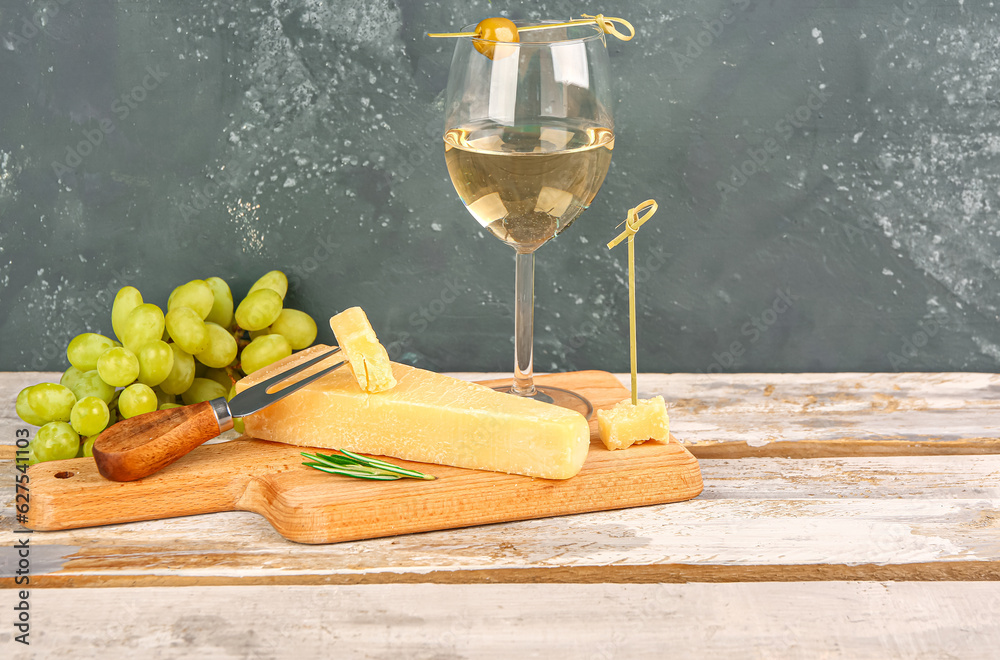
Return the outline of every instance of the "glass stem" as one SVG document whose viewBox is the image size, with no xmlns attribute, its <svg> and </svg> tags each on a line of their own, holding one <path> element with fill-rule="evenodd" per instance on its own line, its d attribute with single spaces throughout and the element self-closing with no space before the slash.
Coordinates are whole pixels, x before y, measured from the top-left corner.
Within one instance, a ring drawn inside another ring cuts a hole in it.
<svg viewBox="0 0 1000 660">
<path fill-rule="evenodd" d="M 534 252 L 516 252 L 515 291 L 515 362 L 514 381 L 510 393 L 522 396 L 533 396 L 536 392 L 533 382 L 533 312 Z"/>
</svg>

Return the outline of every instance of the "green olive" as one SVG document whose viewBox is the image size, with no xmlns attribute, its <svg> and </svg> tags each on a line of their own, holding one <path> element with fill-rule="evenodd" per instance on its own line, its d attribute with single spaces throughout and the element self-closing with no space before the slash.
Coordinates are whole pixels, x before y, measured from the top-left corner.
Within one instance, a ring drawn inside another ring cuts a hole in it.
<svg viewBox="0 0 1000 660">
<path fill-rule="evenodd" d="M 473 43 L 478 51 L 490 59 L 494 58 L 496 42 L 515 43 L 519 42 L 519 37 L 517 29 L 514 23 L 508 19 L 500 17 L 483 19 L 476 27 Z"/>
</svg>

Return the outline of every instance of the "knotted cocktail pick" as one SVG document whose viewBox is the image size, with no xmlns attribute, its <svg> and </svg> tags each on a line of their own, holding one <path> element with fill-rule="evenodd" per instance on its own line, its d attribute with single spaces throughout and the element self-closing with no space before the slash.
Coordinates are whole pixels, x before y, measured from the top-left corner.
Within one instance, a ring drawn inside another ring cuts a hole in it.
<svg viewBox="0 0 1000 660">
<path fill-rule="evenodd" d="M 635 35 L 635 29 L 627 20 L 615 17 L 606 17 L 602 14 L 592 15 L 582 14 L 582 19 L 559 23 L 549 23 L 516 28 L 515 34 L 518 32 L 586 24 L 595 24 L 606 34 L 610 34 L 624 41 L 630 41 Z M 482 37 L 483 33 L 477 32 L 462 32 L 430 33 L 426 36 L 437 38 L 462 37 Z M 627 35 L 617 29 L 613 23 L 617 22 L 630 31 Z"/>
<path fill-rule="evenodd" d="M 629 210 L 625 221 L 626 229 L 618 236 L 607 244 L 608 250 L 613 248 L 627 238 L 628 242 L 629 296 L 630 331 L 631 387 L 632 404 L 636 406 L 638 402 L 637 389 L 637 359 L 636 326 L 635 275 L 635 250 L 634 245 L 636 231 L 657 212 L 658 206 L 655 200 L 650 199 Z M 642 211 L 647 211 L 640 218 L 638 214 Z"/>
<path fill-rule="evenodd" d="M 625 223 L 625 231 L 608 244 L 609 250 L 628 238 L 628 291 L 629 339 L 632 362 L 632 400 L 624 399 L 613 407 L 597 411 L 597 424 L 601 439 L 607 449 L 622 449 L 651 440 L 662 442 L 670 442 L 670 419 L 667 414 L 667 405 L 662 396 L 655 396 L 651 399 L 640 399 L 637 382 L 638 368 L 636 357 L 635 326 L 636 321 L 635 304 L 635 232 L 656 213 L 656 200 L 649 199 L 629 211 Z"/>
<path fill-rule="evenodd" d="M 607 247 L 611 249 L 627 238 L 629 258 L 630 351 L 631 363 L 631 400 L 625 399 L 609 409 L 598 409 L 597 414 L 600 438 L 608 450 L 622 449 L 651 440 L 669 443 L 669 420 L 664 399 L 660 396 L 642 400 L 638 399 L 637 382 L 637 362 L 635 280 L 635 233 L 657 211 L 657 203 L 651 199 L 628 211 L 625 231 L 609 243 Z"/>
</svg>

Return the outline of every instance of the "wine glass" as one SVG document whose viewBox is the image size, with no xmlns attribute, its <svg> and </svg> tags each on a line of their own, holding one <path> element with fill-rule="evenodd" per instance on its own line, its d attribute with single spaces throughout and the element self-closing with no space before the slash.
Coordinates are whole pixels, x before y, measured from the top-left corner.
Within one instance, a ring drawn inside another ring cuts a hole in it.
<svg viewBox="0 0 1000 660">
<path fill-rule="evenodd" d="M 448 171 L 455 188 L 471 215 L 489 232 L 515 250 L 515 368 L 512 386 L 498 389 L 575 409 L 589 418 L 593 408 L 583 396 L 558 388 L 534 385 L 532 368 L 534 251 L 569 227 L 592 201 L 606 178 L 614 142 L 609 63 L 604 33 L 596 23 L 546 25 L 545 21 L 528 30 L 519 30 L 519 43 L 496 42 L 474 37 L 458 38 L 450 70 L 445 103 L 445 154 Z"/>
</svg>

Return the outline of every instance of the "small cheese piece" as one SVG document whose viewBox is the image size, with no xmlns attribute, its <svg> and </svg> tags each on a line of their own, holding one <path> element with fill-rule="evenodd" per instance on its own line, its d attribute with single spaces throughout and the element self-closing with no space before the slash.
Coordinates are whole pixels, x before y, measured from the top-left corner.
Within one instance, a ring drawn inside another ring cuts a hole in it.
<svg viewBox="0 0 1000 660">
<path fill-rule="evenodd" d="M 260 411 L 244 418 L 246 433 L 251 437 L 301 446 L 339 449 L 416 461 L 553 479 L 571 478 L 581 469 L 590 447 L 589 425 L 580 413 L 402 364 L 390 363 L 397 383 L 393 389 L 372 394 L 364 392 L 346 368 L 338 369 Z M 251 374 L 235 385 L 238 392 L 329 349 L 319 344 Z M 330 363 L 326 361 L 293 377 L 299 380 Z"/>
<path fill-rule="evenodd" d="M 387 351 L 379 342 L 373 329 L 363 310 L 359 307 L 352 307 L 330 318 L 330 325 L 342 350 L 350 364 L 359 385 L 364 392 L 375 393 L 391 389 L 396 385 Z"/>
<path fill-rule="evenodd" d="M 637 405 L 633 406 L 630 399 L 623 400 L 610 409 L 597 411 L 600 439 L 609 450 L 626 448 L 634 444 L 640 444 L 648 440 L 663 442 L 669 442 L 669 420 L 663 396 L 657 396 L 651 399 L 639 399 Z"/>
</svg>

